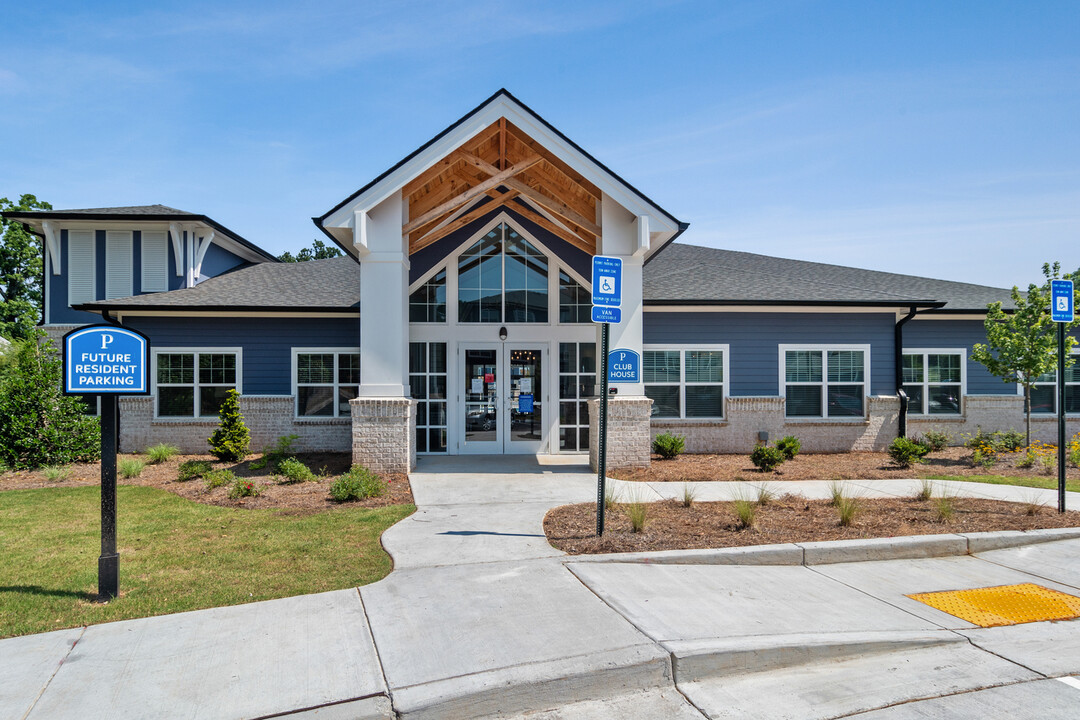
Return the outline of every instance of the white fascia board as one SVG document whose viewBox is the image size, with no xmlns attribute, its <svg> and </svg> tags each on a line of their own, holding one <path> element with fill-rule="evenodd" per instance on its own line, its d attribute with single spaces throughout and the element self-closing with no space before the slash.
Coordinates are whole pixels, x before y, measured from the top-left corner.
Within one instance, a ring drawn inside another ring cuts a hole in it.
<svg viewBox="0 0 1080 720">
<path fill-rule="evenodd" d="M 332 232 L 336 228 L 352 228 L 354 211 L 371 209 L 503 116 L 636 216 L 647 215 L 650 219 L 650 227 L 665 240 L 679 230 L 678 226 L 665 214 L 603 169 L 565 140 L 552 132 L 532 114 L 506 96 L 500 95 L 429 147 L 350 202 L 338 209 L 323 221 L 323 226 Z"/>
</svg>

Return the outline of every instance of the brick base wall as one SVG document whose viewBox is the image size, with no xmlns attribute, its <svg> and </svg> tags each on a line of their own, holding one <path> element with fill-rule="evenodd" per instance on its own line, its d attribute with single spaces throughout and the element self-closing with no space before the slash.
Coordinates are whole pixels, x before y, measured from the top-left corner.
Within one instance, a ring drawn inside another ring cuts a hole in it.
<svg viewBox="0 0 1080 720">
<path fill-rule="evenodd" d="M 649 467 L 651 454 L 650 416 L 653 400 L 643 397 L 614 397 L 609 398 L 606 465 L 608 470 L 621 467 Z M 600 399 L 588 400 L 589 413 L 590 465 L 594 470 L 598 469 L 599 427 Z"/>
<path fill-rule="evenodd" d="M 78 327 L 82 327 L 79 325 L 51 325 L 49 326 L 42 326 L 41 329 L 45 331 L 46 337 L 52 341 L 57 351 L 62 353 L 62 340 L 64 335 Z"/>
<path fill-rule="evenodd" d="M 251 452 L 258 453 L 277 442 L 277 438 L 288 435 L 299 435 L 292 448 L 300 452 L 348 452 L 351 447 L 351 418 L 294 419 L 294 398 L 290 396 L 240 396 L 241 413 L 251 435 Z M 149 446 L 162 443 L 174 444 L 185 453 L 209 453 L 208 438 L 218 425 L 217 419 L 154 419 L 154 400 L 151 396 L 120 397 L 120 452 L 140 452 Z"/>
<path fill-rule="evenodd" d="M 764 433 L 770 443 L 786 435 L 794 435 L 801 441 L 803 450 L 809 452 L 840 452 L 854 450 L 884 450 L 898 432 L 899 400 L 894 396 L 873 396 L 867 400 L 868 418 L 853 420 L 794 420 L 785 418 L 785 399 L 778 397 L 730 397 L 725 399 L 725 419 L 716 421 L 656 420 L 651 421 L 651 437 L 664 433 L 680 434 L 686 438 L 686 451 L 693 453 L 749 453 Z"/>
<path fill-rule="evenodd" d="M 353 463 L 363 465 L 375 472 L 396 473 L 408 473 L 416 467 L 416 415 L 417 401 L 406 398 L 357 398 L 350 401 L 352 416 L 351 443 Z"/>
<path fill-rule="evenodd" d="M 908 417 L 908 435 L 912 436 L 931 430 L 952 433 L 952 444 L 958 445 L 963 443 L 962 434 L 975 434 L 981 429 L 986 432 L 1013 430 L 1024 432 L 1025 426 L 1024 399 L 1022 395 L 970 395 L 963 398 L 963 415 L 959 417 L 942 416 L 923 418 Z M 1033 415 L 1031 425 L 1032 442 L 1057 443 L 1057 418 L 1053 415 Z M 1067 434 L 1070 438 L 1080 430 L 1080 419 L 1073 418 L 1066 421 Z"/>
</svg>

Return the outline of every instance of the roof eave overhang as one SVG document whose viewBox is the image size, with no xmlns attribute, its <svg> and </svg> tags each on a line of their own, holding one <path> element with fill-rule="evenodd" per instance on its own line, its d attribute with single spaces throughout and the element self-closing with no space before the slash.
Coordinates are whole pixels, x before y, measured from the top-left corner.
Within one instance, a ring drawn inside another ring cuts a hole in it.
<svg viewBox="0 0 1080 720">
<path fill-rule="evenodd" d="M 858 301 L 832 300 L 768 300 L 738 299 L 680 300 L 646 299 L 642 303 L 647 306 L 677 308 L 681 306 L 708 306 L 720 309 L 726 307 L 755 307 L 774 306 L 778 308 L 789 307 L 830 307 L 853 308 L 860 307 L 898 309 L 920 308 L 928 311 L 944 307 L 946 303 L 941 301 L 918 300 Z"/>
<path fill-rule="evenodd" d="M 96 303 L 85 303 L 71 307 L 75 310 L 97 313 L 144 313 L 181 314 L 195 312 L 216 312 L 242 314 L 260 312 L 322 313 L 359 314 L 359 306 L 243 306 L 215 304 L 211 305 L 146 305 L 136 304 L 120 305 Z"/>
<path fill-rule="evenodd" d="M 40 223 L 47 220 L 55 220 L 75 223 L 80 221 L 118 223 L 137 223 L 144 224 L 148 222 L 165 223 L 176 222 L 202 224 L 214 229 L 224 239 L 231 242 L 242 251 L 238 255 L 254 262 L 280 262 L 276 257 L 206 215 L 184 214 L 119 214 L 97 213 L 66 213 L 62 211 L 32 211 L 4 213 L 6 217 L 19 221 L 31 228 L 31 232 L 40 236 L 44 233 Z"/>
<path fill-rule="evenodd" d="M 332 241 L 353 257 L 359 257 L 352 241 L 355 212 L 371 210 L 443 158 L 503 116 L 546 148 L 636 217 L 645 216 L 649 218 L 649 228 L 652 239 L 646 260 L 668 244 L 689 226 L 682 223 L 604 165 L 503 88 L 371 182 L 313 221 Z"/>
</svg>

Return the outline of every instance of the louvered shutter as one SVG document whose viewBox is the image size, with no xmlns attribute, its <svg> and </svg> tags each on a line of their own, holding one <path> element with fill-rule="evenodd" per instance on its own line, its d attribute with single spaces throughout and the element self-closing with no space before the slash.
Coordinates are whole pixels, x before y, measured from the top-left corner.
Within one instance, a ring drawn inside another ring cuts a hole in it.
<svg viewBox="0 0 1080 720">
<path fill-rule="evenodd" d="M 168 249 L 166 233 L 155 231 L 151 232 L 143 231 L 141 237 L 141 292 L 162 292 L 168 289 L 167 285 Z"/>
<path fill-rule="evenodd" d="M 93 231 L 73 231 L 68 232 L 68 301 L 70 306 L 97 300 L 95 284 L 95 240 Z"/>
<path fill-rule="evenodd" d="M 133 295 L 133 264 L 132 233 L 128 231 L 107 231 L 106 238 L 106 299 L 127 297 Z"/>
</svg>

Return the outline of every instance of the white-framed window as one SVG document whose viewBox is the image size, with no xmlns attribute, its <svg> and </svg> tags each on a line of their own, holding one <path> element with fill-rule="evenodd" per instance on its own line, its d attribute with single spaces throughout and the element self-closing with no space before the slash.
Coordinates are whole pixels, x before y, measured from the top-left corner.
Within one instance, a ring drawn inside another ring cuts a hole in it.
<svg viewBox="0 0 1080 720">
<path fill-rule="evenodd" d="M 410 342 L 409 372 L 411 397 L 417 401 L 416 418 L 416 448 L 418 453 L 446 453 L 448 442 L 447 432 L 448 420 L 447 387 L 447 342 Z"/>
<path fill-rule="evenodd" d="M 1033 414 L 1057 414 L 1057 374 L 1056 370 L 1040 376 L 1031 391 L 1031 410 Z M 1080 369 L 1077 365 L 1080 360 L 1080 351 L 1073 350 L 1074 362 L 1072 366 L 1065 369 L 1065 414 L 1080 414 Z"/>
<path fill-rule="evenodd" d="M 564 324 L 582 324 L 591 322 L 591 304 L 592 300 L 591 293 L 587 290 L 565 270 L 560 268 L 558 273 L 559 279 L 559 323 Z"/>
<path fill-rule="evenodd" d="M 465 323 L 547 323 L 549 318 L 548 285 L 549 259 L 542 251 L 508 224 L 502 221 L 460 254 L 457 261 L 458 283 L 458 322 Z"/>
<path fill-rule="evenodd" d="M 409 323 L 445 323 L 447 319 L 446 311 L 447 269 L 443 268 L 410 295 L 409 306 Z"/>
<path fill-rule="evenodd" d="M 154 392 L 156 396 L 156 416 L 160 418 L 216 418 L 222 402 L 230 388 L 242 392 L 242 350 L 238 348 L 156 348 L 153 352 L 153 362 Z"/>
<path fill-rule="evenodd" d="M 133 232 L 128 230 L 107 230 L 106 235 L 105 274 L 105 299 L 128 297 L 133 294 L 133 278 L 134 272 L 133 249 Z"/>
<path fill-rule="evenodd" d="M 643 348 L 642 373 L 645 395 L 653 400 L 652 418 L 718 419 L 723 417 L 725 386 L 728 375 L 729 346 L 725 344 L 687 347 L 672 345 L 647 345 Z"/>
<path fill-rule="evenodd" d="M 902 356 L 902 386 L 909 399 L 909 413 L 919 415 L 960 415 L 962 411 L 962 400 L 966 386 L 966 349 L 904 349 Z"/>
<path fill-rule="evenodd" d="M 292 348 L 293 385 L 296 417 L 350 417 L 349 401 L 357 397 L 360 380 L 360 357 L 359 348 Z"/>
<path fill-rule="evenodd" d="M 785 400 L 785 416 L 792 418 L 864 418 L 870 371 L 870 345 L 804 345 L 780 344 L 779 349 L 780 388 Z"/>
<path fill-rule="evenodd" d="M 94 231 L 86 230 L 69 230 L 68 235 L 68 304 L 72 306 L 97 300 L 96 277 L 96 244 Z"/>
<path fill-rule="evenodd" d="M 589 421 L 587 399 L 596 396 L 597 355 L 596 342 L 561 342 L 559 346 L 559 436 L 560 450 L 568 452 L 589 450 Z"/>
</svg>

